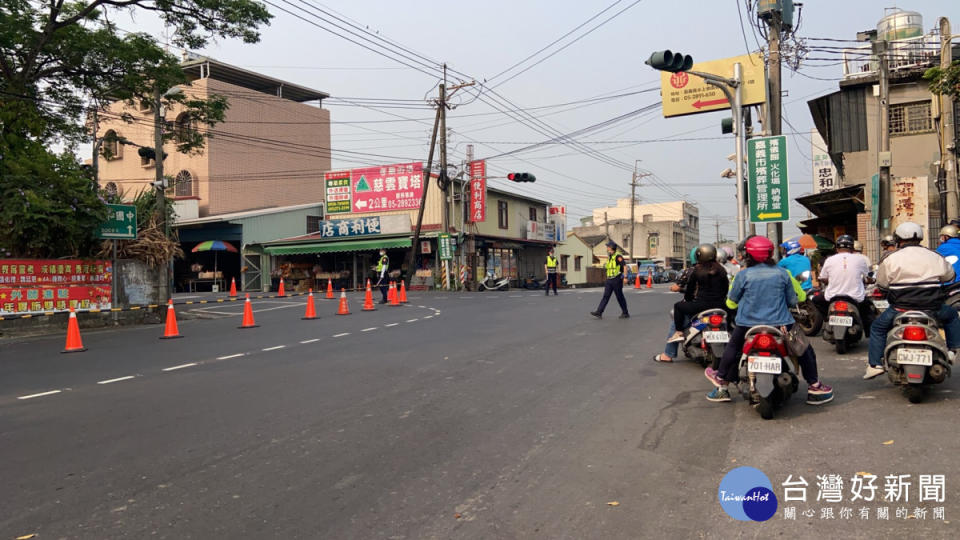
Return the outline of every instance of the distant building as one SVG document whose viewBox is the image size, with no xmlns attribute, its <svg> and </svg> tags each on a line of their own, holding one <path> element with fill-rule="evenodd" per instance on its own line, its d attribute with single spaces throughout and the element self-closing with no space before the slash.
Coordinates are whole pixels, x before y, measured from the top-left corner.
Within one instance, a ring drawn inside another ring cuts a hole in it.
<svg viewBox="0 0 960 540">
<path fill-rule="evenodd" d="M 565 241 L 557 245 L 555 254 L 559 259 L 560 271 L 565 277 L 568 285 L 583 285 L 588 283 L 588 270 L 593 264 L 593 255 L 592 246 L 575 234 L 569 234 Z"/>
<path fill-rule="evenodd" d="M 684 265 L 685 255 L 692 248 L 699 244 L 699 210 L 695 205 L 682 201 L 647 204 L 636 204 L 634 208 L 636 237 L 631 241 L 630 198 L 618 200 L 616 206 L 594 209 L 592 224 L 573 228 L 573 232 L 583 239 L 599 237 L 616 242 L 623 249 L 629 260 L 652 259 L 668 267 L 680 268 Z M 594 248 L 594 254 L 602 261 L 606 259 L 606 251 L 601 241 Z"/>
</svg>

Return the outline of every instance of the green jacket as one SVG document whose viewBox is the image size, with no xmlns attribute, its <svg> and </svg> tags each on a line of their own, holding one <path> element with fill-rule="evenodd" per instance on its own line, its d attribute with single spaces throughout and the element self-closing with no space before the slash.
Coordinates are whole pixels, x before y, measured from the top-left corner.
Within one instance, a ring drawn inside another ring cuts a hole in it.
<svg viewBox="0 0 960 540">
<path fill-rule="evenodd" d="M 798 302 L 804 302 L 806 299 L 806 293 L 802 288 L 800 282 L 797 281 L 788 270 L 784 269 L 785 272 L 789 275 L 795 292 L 797 296 Z M 733 310 L 737 309 L 738 304 L 728 297 L 725 302 L 728 309 Z M 732 289 L 736 276 L 735 274 L 730 281 L 729 289 Z"/>
</svg>

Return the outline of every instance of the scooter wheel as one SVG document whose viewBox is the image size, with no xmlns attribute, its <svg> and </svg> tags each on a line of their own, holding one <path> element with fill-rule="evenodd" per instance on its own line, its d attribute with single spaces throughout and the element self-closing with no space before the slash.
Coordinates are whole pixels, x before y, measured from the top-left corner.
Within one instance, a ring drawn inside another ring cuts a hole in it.
<svg viewBox="0 0 960 540">
<path fill-rule="evenodd" d="M 768 420 L 772 419 L 774 415 L 774 407 L 773 403 L 769 398 L 759 397 L 759 401 L 756 408 L 762 419 Z"/>
<path fill-rule="evenodd" d="M 847 351 L 847 343 L 845 339 L 841 338 L 836 341 L 835 345 L 837 354 L 845 354 Z"/>
<path fill-rule="evenodd" d="M 910 402 L 915 404 L 920 403 L 923 401 L 925 393 L 923 385 L 909 385 L 904 387 L 904 393 L 907 398 Z"/>
</svg>

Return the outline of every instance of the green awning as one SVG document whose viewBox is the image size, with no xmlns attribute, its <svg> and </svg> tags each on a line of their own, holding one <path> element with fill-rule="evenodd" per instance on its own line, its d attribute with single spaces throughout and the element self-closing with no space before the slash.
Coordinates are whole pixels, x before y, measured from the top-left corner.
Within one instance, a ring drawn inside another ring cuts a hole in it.
<svg viewBox="0 0 960 540">
<path fill-rule="evenodd" d="M 318 243 L 312 243 L 265 247 L 266 253 L 273 255 L 310 254 L 379 250 L 377 249 L 406 248 L 411 247 L 411 238 L 378 239 L 345 241 L 337 241 Z"/>
</svg>

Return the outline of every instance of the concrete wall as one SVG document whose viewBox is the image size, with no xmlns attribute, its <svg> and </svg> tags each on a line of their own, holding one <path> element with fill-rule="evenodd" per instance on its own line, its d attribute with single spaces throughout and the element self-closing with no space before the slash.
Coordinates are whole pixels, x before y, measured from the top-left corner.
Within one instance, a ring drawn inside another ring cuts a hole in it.
<svg viewBox="0 0 960 540">
<path fill-rule="evenodd" d="M 232 220 L 231 223 L 241 224 L 243 228 L 243 244 L 252 244 L 259 243 L 306 234 L 307 216 L 322 216 L 322 209 L 319 207 L 309 208 Z"/>
<path fill-rule="evenodd" d="M 142 262 L 135 260 L 117 260 L 116 273 L 117 282 L 116 287 L 117 303 L 116 307 L 121 307 L 125 308 L 134 305 L 143 305 L 154 304 L 158 302 L 158 289 L 161 270 L 153 268 Z"/>
</svg>

